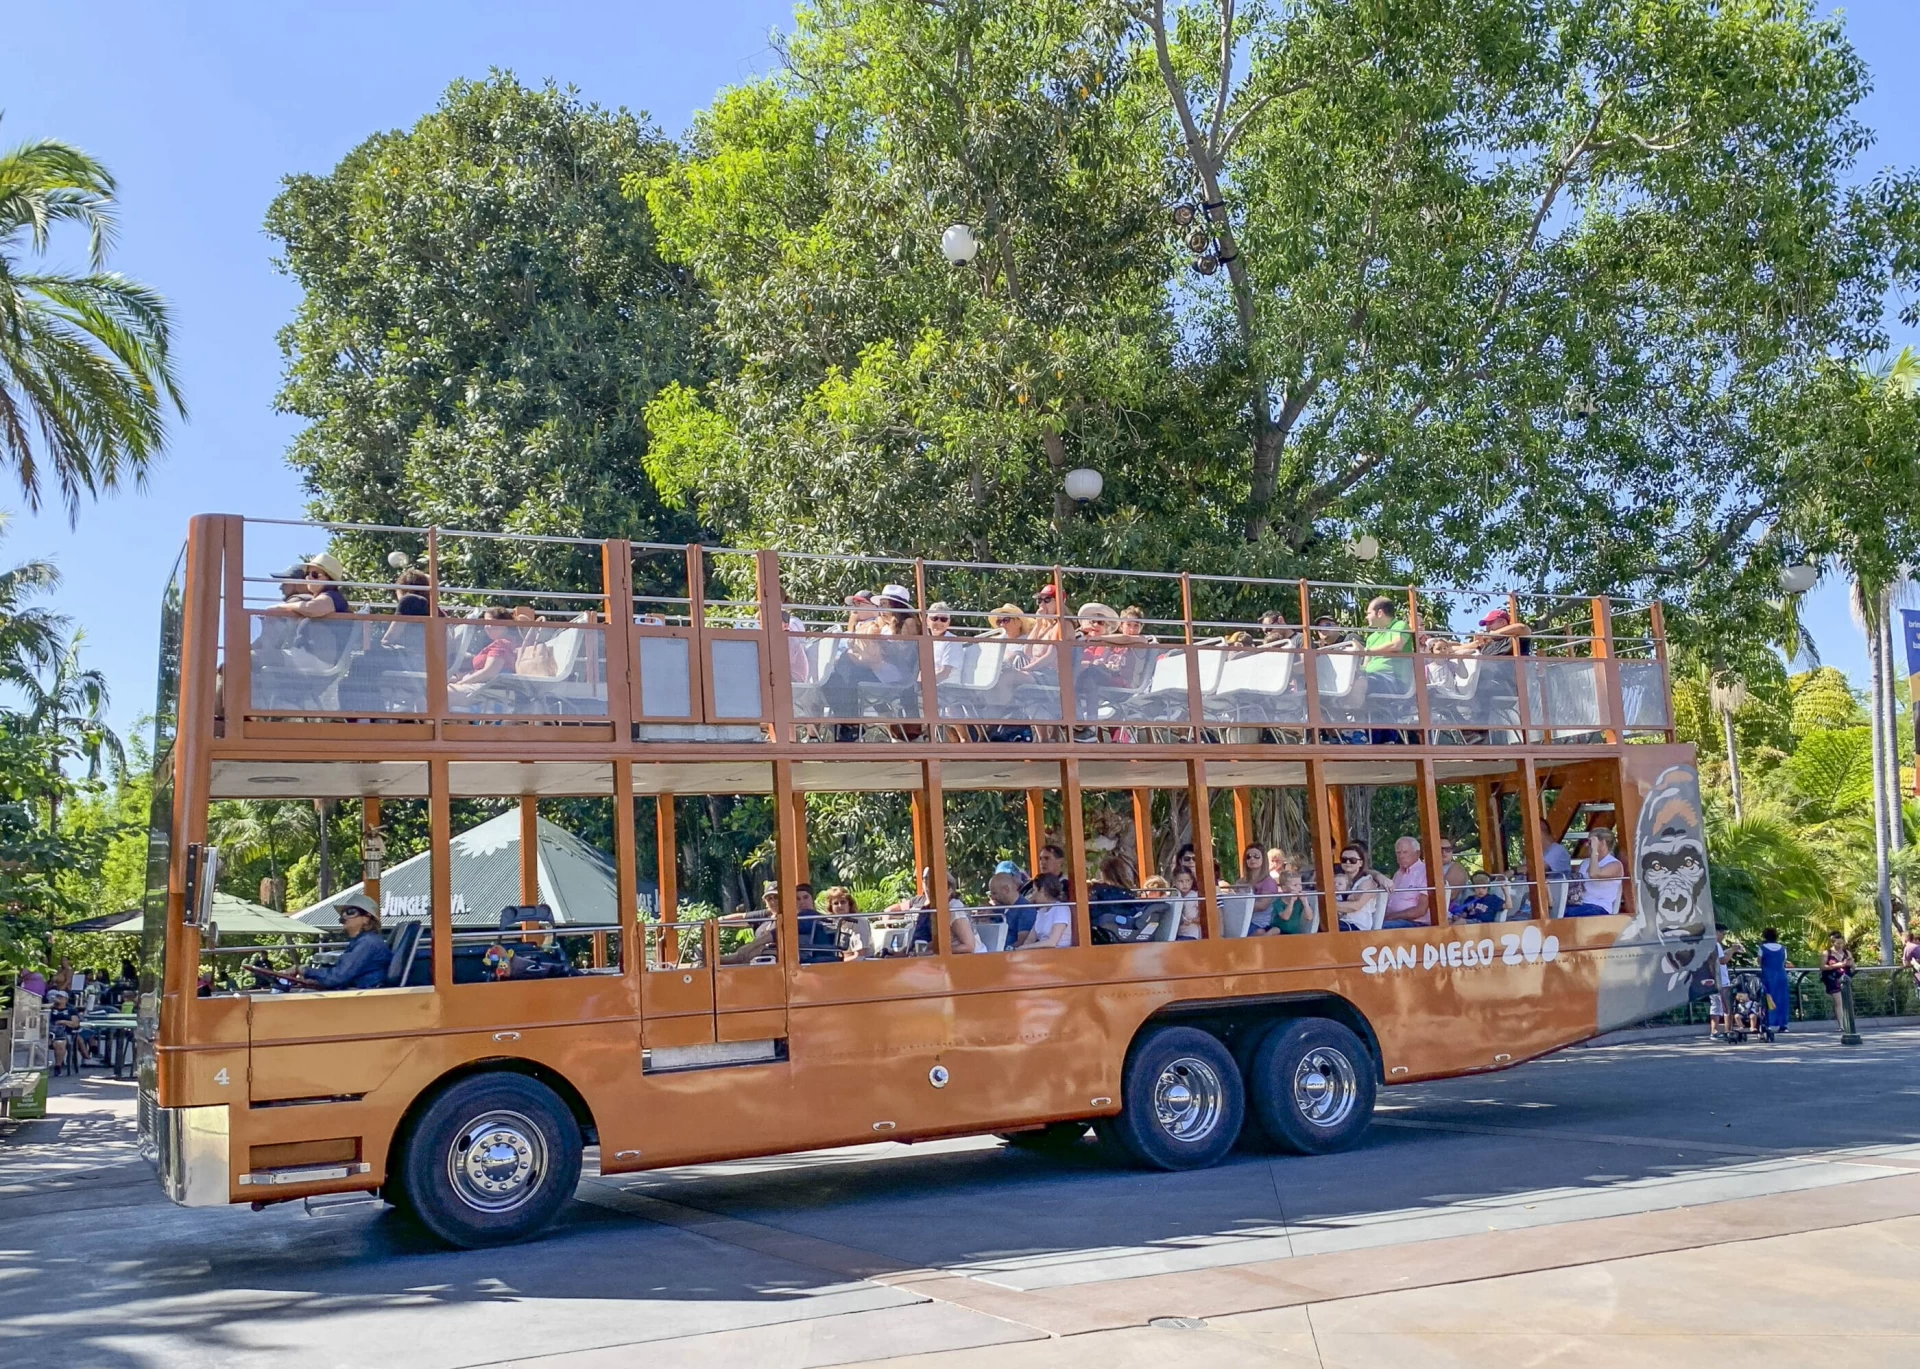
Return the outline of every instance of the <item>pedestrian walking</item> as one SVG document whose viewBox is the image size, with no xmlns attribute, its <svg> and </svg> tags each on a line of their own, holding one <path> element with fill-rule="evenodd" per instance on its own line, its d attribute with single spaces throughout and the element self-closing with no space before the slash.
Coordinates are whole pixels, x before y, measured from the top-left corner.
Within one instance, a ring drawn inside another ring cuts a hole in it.
<svg viewBox="0 0 1920 1369">
<path fill-rule="evenodd" d="M 1760 954 L 1760 967 L 1767 1029 L 1775 1034 L 1788 1031 L 1790 1015 L 1790 985 L 1787 970 L 1787 954 L 1775 927 L 1764 928 Z"/>
</svg>

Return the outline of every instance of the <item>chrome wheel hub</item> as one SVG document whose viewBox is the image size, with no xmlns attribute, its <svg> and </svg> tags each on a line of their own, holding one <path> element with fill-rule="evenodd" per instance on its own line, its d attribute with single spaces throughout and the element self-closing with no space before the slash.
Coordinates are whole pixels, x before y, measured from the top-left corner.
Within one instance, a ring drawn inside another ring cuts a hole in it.
<svg viewBox="0 0 1920 1369">
<path fill-rule="evenodd" d="M 1293 1080 L 1293 1099 L 1296 1112 L 1306 1121 L 1318 1127 L 1331 1128 L 1343 1122 L 1354 1110 L 1359 1091 L 1357 1074 L 1351 1061 L 1340 1051 L 1325 1047 L 1317 1047 L 1307 1052 L 1296 1067 Z"/>
<path fill-rule="evenodd" d="M 1177 1057 L 1163 1068 L 1155 1082 L 1153 1094 L 1154 1112 L 1158 1127 L 1171 1139 L 1188 1143 L 1204 1140 L 1218 1127 L 1225 1107 L 1226 1087 L 1214 1067 L 1202 1058 Z"/>
<path fill-rule="evenodd" d="M 447 1157 L 448 1176 L 454 1193 L 469 1207 L 486 1212 L 506 1212 L 526 1202 L 540 1186 L 549 1168 L 545 1140 L 539 1128 L 524 1115 L 509 1111 L 491 1111 L 464 1125 L 454 1139 Z"/>
</svg>

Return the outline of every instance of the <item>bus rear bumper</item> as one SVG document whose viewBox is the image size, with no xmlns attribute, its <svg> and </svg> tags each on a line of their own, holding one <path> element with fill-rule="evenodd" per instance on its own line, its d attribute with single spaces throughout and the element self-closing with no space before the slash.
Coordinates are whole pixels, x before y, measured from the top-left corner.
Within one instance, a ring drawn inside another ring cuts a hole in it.
<svg viewBox="0 0 1920 1369">
<path fill-rule="evenodd" d="M 176 1204 L 189 1207 L 224 1206 L 230 1203 L 229 1109 L 226 1104 L 175 1108 L 161 1107 L 144 1088 L 139 1097 L 140 1149 L 156 1169 L 168 1197 Z"/>
</svg>

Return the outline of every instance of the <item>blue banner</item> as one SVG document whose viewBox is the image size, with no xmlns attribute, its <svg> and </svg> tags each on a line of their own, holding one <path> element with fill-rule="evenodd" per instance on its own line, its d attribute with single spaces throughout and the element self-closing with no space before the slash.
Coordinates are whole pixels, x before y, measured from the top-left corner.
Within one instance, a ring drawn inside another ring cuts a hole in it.
<svg viewBox="0 0 1920 1369">
<path fill-rule="evenodd" d="M 1901 612 L 1901 625 L 1907 663 L 1907 673 L 1911 676 L 1920 674 L 1920 610 L 1904 609 Z"/>
</svg>

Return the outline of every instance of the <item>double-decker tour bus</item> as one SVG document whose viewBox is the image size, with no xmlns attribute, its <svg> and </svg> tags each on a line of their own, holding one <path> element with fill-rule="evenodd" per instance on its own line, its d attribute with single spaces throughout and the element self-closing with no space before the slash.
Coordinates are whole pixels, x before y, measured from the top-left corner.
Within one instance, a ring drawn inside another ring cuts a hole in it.
<svg viewBox="0 0 1920 1369">
<path fill-rule="evenodd" d="M 195 517 L 164 607 L 142 1004 L 141 1133 L 174 1201 L 202 1206 L 375 1190 L 456 1246 L 517 1240 L 545 1224 L 573 1192 L 590 1144 L 604 1174 L 867 1142 L 995 1133 L 1029 1146 L 1081 1139 L 1091 1126 L 1116 1153 L 1164 1170 L 1218 1163 L 1248 1126 L 1277 1148 L 1316 1153 L 1351 1145 L 1368 1125 L 1378 1087 L 1500 1069 L 1683 1003 L 1713 944 L 1694 753 L 1674 740 L 1660 606 L 1608 599 L 1279 581 L 1119 569 L 975 564 Z M 223 940 L 212 895 L 246 828 L 312 826 L 316 812 L 357 882 L 293 910 L 301 936 Z"/>
</svg>

